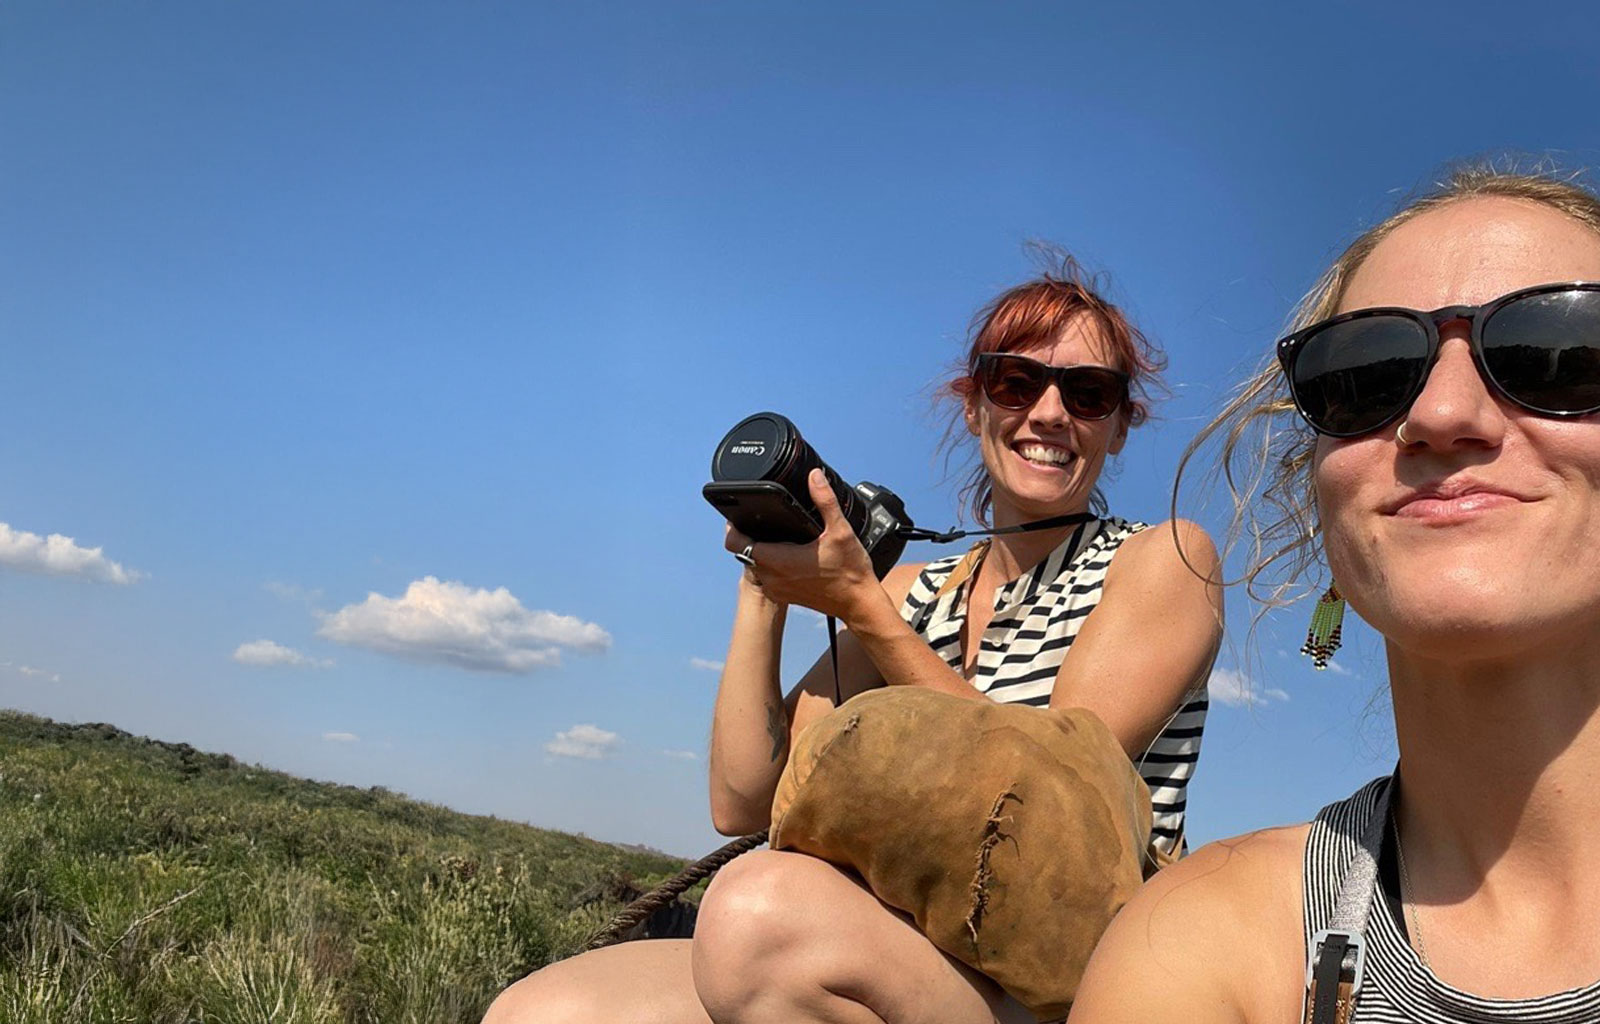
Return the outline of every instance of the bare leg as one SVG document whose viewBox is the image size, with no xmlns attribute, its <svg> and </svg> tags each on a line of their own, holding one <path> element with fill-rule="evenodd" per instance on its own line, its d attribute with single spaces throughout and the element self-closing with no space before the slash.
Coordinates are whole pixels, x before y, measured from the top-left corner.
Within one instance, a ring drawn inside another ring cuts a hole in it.
<svg viewBox="0 0 1600 1024">
<path fill-rule="evenodd" d="M 719 872 L 701 905 L 693 948 L 694 981 L 701 1002 L 715 1024 L 1033 1024 L 1033 1016 L 989 980 L 939 951 L 905 916 L 883 904 L 857 880 L 825 862 L 802 854 L 764 851 L 744 855 Z"/>
<path fill-rule="evenodd" d="M 690 969 L 690 940 L 639 940 L 588 952 L 537 971 L 503 991 L 490 1008 L 482 1024 L 705 1024 L 711 1024 L 694 992 Z"/>
</svg>

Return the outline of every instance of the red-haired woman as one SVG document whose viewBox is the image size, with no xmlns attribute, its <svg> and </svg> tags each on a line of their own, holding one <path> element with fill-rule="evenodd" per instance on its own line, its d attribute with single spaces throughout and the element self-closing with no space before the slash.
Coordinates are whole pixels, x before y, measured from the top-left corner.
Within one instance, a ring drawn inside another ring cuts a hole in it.
<svg viewBox="0 0 1600 1024">
<path fill-rule="evenodd" d="M 967 489 L 975 515 L 999 529 L 1092 510 L 1089 522 L 1038 531 L 999 533 L 962 555 L 895 567 L 881 583 L 819 474 L 810 487 L 828 528 L 812 545 L 756 543 L 730 529 L 726 545 L 745 559 L 732 635 L 715 707 L 710 760 L 711 813 L 717 830 L 735 836 L 765 827 L 792 736 L 832 708 L 833 671 L 825 654 L 785 698 L 777 674 L 786 607 L 798 604 L 838 618 L 846 627 L 837 646 L 843 697 L 884 686 L 922 687 L 973 700 L 1089 709 L 1105 722 L 1152 789 L 1154 846 L 1172 854 L 1181 848 L 1186 784 L 1195 763 L 1206 704 L 1204 686 L 1222 629 L 1214 548 L 1199 528 L 1182 521 L 1153 528 L 1106 514 L 1096 486 L 1103 468 L 1147 414 L 1147 387 L 1160 358 L 1117 307 L 1103 299 L 1068 259 L 1059 270 L 1006 291 L 979 313 L 963 370 L 947 387 L 982 459 Z M 502 994 L 485 1021 L 759 1022 L 884 1021 L 899 1024 L 1032 1020 L 1023 1007 L 987 978 L 941 952 L 903 915 L 878 900 L 856 877 L 818 859 L 794 852 L 758 852 L 739 858 L 720 873 L 703 901 L 695 940 L 634 942 L 574 958 L 534 974 Z"/>
</svg>

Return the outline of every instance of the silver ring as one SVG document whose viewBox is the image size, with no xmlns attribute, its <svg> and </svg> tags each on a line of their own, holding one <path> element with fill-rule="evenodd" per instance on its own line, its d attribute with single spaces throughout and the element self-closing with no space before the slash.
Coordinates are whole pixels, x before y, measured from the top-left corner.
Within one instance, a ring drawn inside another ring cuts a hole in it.
<svg viewBox="0 0 1600 1024">
<path fill-rule="evenodd" d="M 1396 439 L 1402 447 L 1410 447 L 1414 442 L 1405 436 L 1406 421 L 1402 421 L 1396 431 Z"/>
<path fill-rule="evenodd" d="M 746 566 L 751 568 L 755 568 L 755 563 L 753 557 L 753 542 L 745 546 L 742 551 L 733 553 L 734 558 Z"/>
</svg>

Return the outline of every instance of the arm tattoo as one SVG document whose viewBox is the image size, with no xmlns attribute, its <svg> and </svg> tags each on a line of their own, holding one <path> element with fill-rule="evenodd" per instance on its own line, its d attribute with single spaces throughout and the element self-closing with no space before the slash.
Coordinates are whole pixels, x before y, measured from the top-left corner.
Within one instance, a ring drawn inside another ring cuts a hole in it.
<svg viewBox="0 0 1600 1024">
<path fill-rule="evenodd" d="M 773 746 L 770 755 L 770 761 L 776 763 L 784 752 L 787 745 L 788 734 L 786 717 L 781 703 L 767 705 L 767 731 L 773 742 Z"/>
</svg>

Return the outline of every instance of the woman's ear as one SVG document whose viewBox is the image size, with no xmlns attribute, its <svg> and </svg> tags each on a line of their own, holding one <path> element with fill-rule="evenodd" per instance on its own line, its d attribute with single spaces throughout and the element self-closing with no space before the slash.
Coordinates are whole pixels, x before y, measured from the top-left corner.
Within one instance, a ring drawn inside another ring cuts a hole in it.
<svg viewBox="0 0 1600 1024">
<path fill-rule="evenodd" d="M 980 433 L 981 425 L 976 398 L 970 396 L 963 401 L 965 424 L 970 434 L 977 437 Z"/>
</svg>

